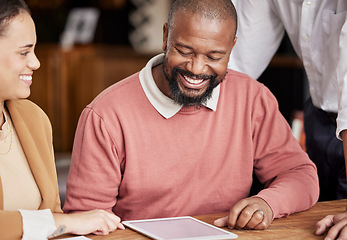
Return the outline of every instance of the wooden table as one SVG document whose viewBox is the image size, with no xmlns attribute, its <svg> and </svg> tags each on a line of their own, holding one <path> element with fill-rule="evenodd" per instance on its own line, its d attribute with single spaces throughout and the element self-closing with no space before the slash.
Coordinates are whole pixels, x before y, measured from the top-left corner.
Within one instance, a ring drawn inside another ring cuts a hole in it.
<svg viewBox="0 0 347 240">
<path fill-rule="evenodd" d="M 238 239 L 243 240 L 278 239 L 291 239 L 295 240 L 300 239 L 324 239 L 324 236 L 317 236 L 314 234 L 315 230 L 315 225 L 317 221 L 330 214 L 342 213 L 346 209 L 347 203 L 347 199 L 343 200 L 340 200 L 323 202 L 319 202 L 309 210 L 302 212 L 293 214 L 286 218 L 275 219 L 268 229 L 264 230 L 229 230 L 231 231 L 239 236 Z M 124 230 L 118 230 L 106 236 L 99 236 L 91 235 L 85 236 L 94 240 L 110 240 L 114 239 L 121 240 L 143 240 L 148 238 L 130 229 L 126 229 Z M 225 216 L 224 212 L 219 214 L 214 214 L 201 216 L 195 217 L 212 225 L 215 219 Z M 72 237 L 70 235 L 63 237 Z M 230 229 L 226 228 L 224 229 L 228 230 Z"/>
</svg>

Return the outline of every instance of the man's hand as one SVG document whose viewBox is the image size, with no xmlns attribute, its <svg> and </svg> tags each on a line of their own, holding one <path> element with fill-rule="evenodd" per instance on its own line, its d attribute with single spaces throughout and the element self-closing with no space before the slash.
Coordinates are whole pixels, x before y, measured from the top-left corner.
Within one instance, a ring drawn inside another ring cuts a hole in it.
<svg viewBox="0 0 347 240">
<path fill-rule="evenodd" d="M 251 198 L 242 199 L 231 208 L 229 215 L 219 219 L 215 220 L 214 224 L 219 227 L 224 227 L 226 226 L 232 229 L 236 228 L 237 229 L 251 229 L 262 230 L 267 228 L 271 223 L 273 219 L 273 213 L 269 205 L 262 199 L 258 197 L 249 197 Z"/>
<path fill-rule="evenodd" d="M 318 222 L 317 221 L 316 228 L 316 235 L 321 235 L 328 231 L 327 235 L 325 239 L 327 240 L 329 239 L 331 240 L 336 239 L 343 240 L 347 240 L 347 211 L 344 212 L 336 215 L 329 215 L 324 218 Z"/>
</svg>

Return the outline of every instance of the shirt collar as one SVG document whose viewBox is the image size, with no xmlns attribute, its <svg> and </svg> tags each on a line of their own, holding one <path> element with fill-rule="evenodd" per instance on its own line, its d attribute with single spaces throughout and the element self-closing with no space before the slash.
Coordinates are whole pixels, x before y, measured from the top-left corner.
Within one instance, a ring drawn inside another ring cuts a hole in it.
<svg viewBox="0 0 347 240">
<path fill-rule="evenodd" d="M 164 117 L 168 119 L 175 115 L 182 107 L 182 105 L 175 103 L 173 100 L 162 93 L 155 83 L 152 73 L 152 68 L 164 62 L 164 54 L 162 53 L 152 58 L 140 72 L 139 75 L 140 82 L 145 93 L 148 99 L 155 109 Z M 204 105 L 206 107 L 216 112 L 220 91 L 220 85 L 219 85 L 213 89 L 212 96 Z"/>
</svg>

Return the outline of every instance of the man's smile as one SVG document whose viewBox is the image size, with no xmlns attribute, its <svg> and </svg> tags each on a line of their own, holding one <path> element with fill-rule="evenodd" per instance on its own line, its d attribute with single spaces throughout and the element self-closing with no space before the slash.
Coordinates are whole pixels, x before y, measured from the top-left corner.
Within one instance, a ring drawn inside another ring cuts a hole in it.
<svg viewBox="0 0 347 240">
<path fill-rule="evenodd" d="M 179 77 L 180 81 L 186 88 L 191 89 L 199 90 L 201 89 L 209 83 L 209 79 L 197 78 L 193 78 L 189 77 L 186 75 L 179 74 Z"/>
</svg>

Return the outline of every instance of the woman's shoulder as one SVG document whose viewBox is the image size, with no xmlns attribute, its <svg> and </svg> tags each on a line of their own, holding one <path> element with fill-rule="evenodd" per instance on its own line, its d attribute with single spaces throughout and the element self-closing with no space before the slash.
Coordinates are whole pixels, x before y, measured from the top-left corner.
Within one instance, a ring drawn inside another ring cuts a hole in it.
<svg viewBox="0 0 347 240">
<path fill-rule="evenodd" d="M 22 112 L 30 112 L 32 113 L 34 111 L 38 113 L 45 114 L 44 112 L 38 105 L 31 101 L 27 99 L 21 99 L 17 100 L 12 100 L 6 101 L 6 105 L 9 110 L 16 110 Z"/>
<path fill-rule="evenodd" d="M 50 122 L 48 117 L 47 115 L 38 105 L 31 101 L 27 99 L 21 99 L 17 100 L 10 100 L 5 102 L 5 104 L 12 118 L 16 116 L 20 116 L 22 118 L 26 119 L 26 121 L 29 121 L 30 119 L 34 121 L 39 119 Z"/>
</svg>

